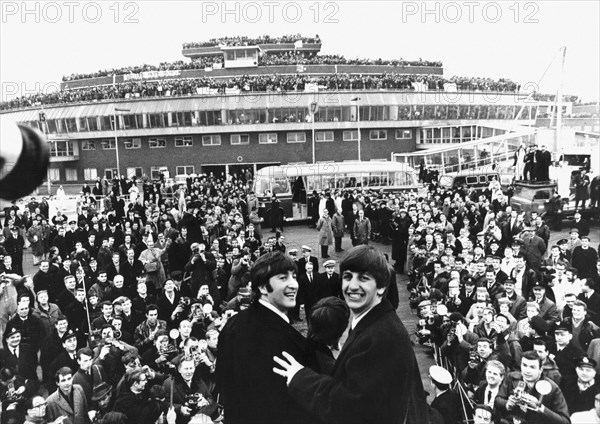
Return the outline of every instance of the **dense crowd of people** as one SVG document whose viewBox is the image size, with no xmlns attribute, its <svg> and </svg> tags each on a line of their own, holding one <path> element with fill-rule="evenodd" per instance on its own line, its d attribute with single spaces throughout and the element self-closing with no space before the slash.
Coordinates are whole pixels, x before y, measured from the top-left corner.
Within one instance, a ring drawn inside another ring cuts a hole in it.
<svg viewBox="0 0 600 424">
<path fill-rule="evenodd" d="M 63 76 L 62 81 L 64 82 L 117 75 L 139 74 L 143 72 L 156 71 L 179 70 L 187 70 L 202 69 L 223 63 L 223 57 L 220 53 L 216 55 L 204 56 L 189 62 L 180 61 L 170 62 L 162 62 L 159 66 L 146 64 L 141 65 L 125 67 L 117 69 L 102 70 L 92 73 L 72 74 L 68 76 Z"/>
<path fill-rule="evenodd" d="M 199 94 L 202 89 L 213 89 L 222 94 L 232 89 L 237 90 L 241 93 L 303 91 L 308 83 L 317 86 L 319 90 L 443 90 L 446 85 L 451 84 L 461 91 L 482 91 L 515 92 L 519 91 L 519 84 L 507 79 L 493 80 L 489 78 L 465 77 L 456 77 L 446 78 L 441 76 L 425 74 L 421 75 L 411 75 L 391 73 L 384 73 L 379 75 L 341 74 L 334 74 L 317 77 L 299 74 L 293 75 L 246 75 L 224 79 L 206 77 L 189 79 L 178 78 L 155 81 L 132 81 L 111 85 L 88 87 L 77 89 L 66 89 L 49 93 L 40 93 L 21 97 L 0 103 L 0 110 L 43 105 L 132 98 L 190 96 Z"/>
<path fill-rule="evenodd" d="M 340 55 L 318 55 L 314 53 L 293 50 L 277 53 L 266 53 L 259 56 L 258 65 L 264 66 L 304 64 L 317 65 L 323 64 L 364 65 L 411 66 L 430 66 L 441 67 L 442 63 L 438 61 L 428 61 L 421 59 L 416 61 L 373 59 L 347 59 Z M 64 82 L 117 75 L 137 74 L 150 71 L 206 69 L 224 63 L 223 54 L 218 54 L 198 57 L 189 62 L 180 61 L 170 62 L 163 62 L 159 65 L 139 65 L 107 70 L 102 70 L 92 73 L 80 73 L 63 76 L 62 81 Z"/>
<path fill-rule="evenodd" d="M 435 177 L 429 179 L 425 195 L 337 189 L 312 195 L 308 202 L 312 226 L 317 229 L 322 266 L 309 245 L 293 249 L 283 235 L 283 217 L 275 194 L 268 215 L 259 214 L 259 200 L 250 189 L 252 174 L 247 170 L 228 179 L 211 174 L 190 178 L 173 193 L 162 182 L 142 181 L 121 179 L 84 184 L 76 218 L 64 214 L 60 204 L 46 198 L 20 201 L 7 208 L 0 241 L 2 283 L 0 289 L 0 397 L 3 423 L 48 423 L 60 418 L 66 423 L 188 423 L 195 417 L 232 423 L 263 419 L 273 424 L 307 418 L 331 422 L 367 411 L 385 422 L 395 416 L 401 422 L 420 422 L 415 409 L 424 397 L 419 377 L 390 378 L 418 372 L 406 335 L 394 312 L 400 305 L 395 275 L 407 274 L 410 306 L 418 310 L 417 340 L 430 347 L 440 365 L 429 370 L 435 401 L 420 412 L 430 414 L 431 422 L 459 423 L 465 417 L 480 423 L 514 418 L 533 423 L 560 422 L 587 423 L 600 396 L 600 380 L 595 378 L 600 357 L 600 261 L 590 239 L 590 224 L 577 213 L 566 238 L 550 243 L 551 231 L 540 214 L 515 211 L 496 180 L 484 190 L 440 188 Z M 333 357 L 350 316 L 356 329 L 335 362 Z M 37 272 L 32 277 L 23 276 L 23 248 L 28 244 Z M 391 265 L 369 245 L 373 240 L 391 245 Z M 348 251 L 337 274 L 327 248 L 335 245 L 336 252 Z M 305 318 L 309 325 L 308 342 L 288 325 Z M 395 329 L 372 333 L 368 326 L 376 319 Z M 370 395 L 374 389 L 379 398 L 393 395 L 384 408 Z M 399 371 L 396 355 L 407 360 L 411 367 Z M 584 200 L 587 207 L 597 207 L 597 194 Z M 354 380 L 349 393 L 338 386 Z M 386 368 L 386 374 L 367 370 L 374 366 Z M 278 335 L 257 342 L 271 331 Z M 254 356 L 254 367 L 243 360 Z"/>
<path fill-rule="evenodd" d="M 286 52 L 263 54 L 259 59 L 259 66 L 300 64 L 311 65 L 384 65 L 397 67 L 402 66 L 426 66 L 441 67 L 444 65 L 439 61 L 428 61 L 420 58 L 416 61 L 409 61 L 401 59 L 370 59 L 364 58 L 348 59 L 341 55 L 322 55 L 310 52 L 296 51 L 286 51 Z"/>
<path fill-rule="evenodd" d="M 229 46 L 252 46 L 262 44 L 283 44 L 294 43 L 301 40 L 304 43 L 317 44 L 321 43 L 320 37 L 316 34 L 315 37 L 304 37 L 299 34 L 294 35 L 290 34 L 278 37 L 274 37 L 267 35 L 265 35 L 255 38 L 243 36 L 237 36 L 214 38 L 204 42 L 192 42 L 183 44 L 183 49 L 187 49 L 191 48 L 200 47 Z"/>
</svg>

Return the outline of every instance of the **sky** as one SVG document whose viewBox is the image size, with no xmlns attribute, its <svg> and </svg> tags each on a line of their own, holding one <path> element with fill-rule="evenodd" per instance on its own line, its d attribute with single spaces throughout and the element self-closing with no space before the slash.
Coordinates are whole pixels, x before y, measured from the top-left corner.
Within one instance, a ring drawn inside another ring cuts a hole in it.
<svg viewBox="0 0 600 424">
<path fill-rule="evenodd" d="M 272 1 L 241 2 L 157 1 L 73 1 L 29 2 L 0 0 L 0 100 L 4 101 L 33 92 L 52 91 L 65 75 L 144 64 L 156 65 L 165 61 L 188 60 L 181 55 L 183 42 L 202 41 L 221 36 L 243 35 L 247 36 L 297 34 L 322 37 L 322 54 L 341 54 L 348 58 L 419 59 L 443 61 L 444 75 L 509 78 L 529 87 L 538 86 L 541 93 L 555 93 L 560 85 L 561 65 L 560 47 L 566 46 L 566 54 L 563 93 L 577 95 L 585 102 L 597 102 L 600 97 L 600 13 L 598 1 L 557 1 L 539 2 L 487 1 L 427 2 L 397 1 L 302 2 Z"/>
</svg>

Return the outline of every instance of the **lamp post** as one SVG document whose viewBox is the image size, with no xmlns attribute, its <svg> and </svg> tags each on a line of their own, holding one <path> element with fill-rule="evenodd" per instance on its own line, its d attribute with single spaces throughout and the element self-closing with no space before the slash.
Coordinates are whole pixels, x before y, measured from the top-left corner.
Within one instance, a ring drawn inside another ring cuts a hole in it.
<svg viewBox="0 0 600 424">
<path fill-rule="evenodd" d="M 114 125 L 115 150 L 116 158 L 117 173 L 117 177 L 120 178 L 120 167 L 119 150 L 118 146 L 117 127 L 117 112 L 129 112 L 130 110 L 131 109 L 115 108 L 113 113 Z"/>
<path fill-rule="evenodd" d="M 358 142 L 358 161 L 361 161 L 361 139 L 360 118 L 360 103 L 359 103 L 361 99 L 360 97 L 356 97 L 350 100 L 357 103 L 357 122 Z"/>
<path fill-rule="evenodd" d="M 315 124 L 314 126 L 315 118 L 316 114 L 318 110 L 318 103 L 313 101 L 310 105 L 310 110 L 312 117 L 311 117 L 312 143 L 312 161 L 313 165 L 316 161 L 315 140 Z"/>
</svg>

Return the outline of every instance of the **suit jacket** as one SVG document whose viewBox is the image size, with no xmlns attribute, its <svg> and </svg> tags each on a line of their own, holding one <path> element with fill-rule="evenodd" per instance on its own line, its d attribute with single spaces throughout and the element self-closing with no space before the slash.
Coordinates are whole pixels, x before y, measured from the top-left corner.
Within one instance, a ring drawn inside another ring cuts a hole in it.
<svg viewBox="0 0 600 424">
<path fill-rule="evenodd" d="M 303 275 L 306 273 L 305 264 L 306 266 L 307 261 L 305 257 L 303 257 L 298 260 L 298 276 Z M 313 265 L 313 275 L 317 275 L 318 273 L 319 265 L 318 260 L 315 256 L 310 256 L 309 259 L 310 261 Z"/>
<path fill-rule="evenodd" d="M 0 368 L 8 367 L 18 374 L 26 379 L 35 379 L 37 382 L 37 375 L 36 370 L 38 362 L 36 353 L 30 346 L 21 344 L 18 349 L 19 351 L 19 358 L 15 357 L 10 350 L 6 348 L 0 349 Z"/>
<path fill-rule="evenodd" d="M 424 392 L 418 366 L 408 332 L 387 300 L 383 300 L 361 319 L 349 336 L 336 361 L 332 376 L 318 374 L 306 367 L 300 370 L 290 382 L 289 393 L 302 407 L 320 418 L 323 422 L 341 424 L 364 423 L 403 423 L 409 410 L 408 400 L 416 395 L 421 400 L 424 396 Z"/>
<path fill-rule="evenodd" d="M 577 347 L 571 342 L 568 343 L 563 350 L 559 351 L 553 346 L 551 348 L 551 353 L 555 354 L 554 360 L 557 365 L 562 376 L 565 377 L 569 375 L 575 375 L 575 371 L 577 360 L 585 354 L 582 350 Z"/>
<path fill-rule="evenodd" d="M 88 404 L 83 389 L 78 384 L 73 384 L 73 407 L 71 407 L 58 390 L 52 393 L 47 399 L 46 419 L 50 422 L 61 416 L 66 416 L 67 418 L 62 422 L 65 424 L 91 424 L 88 414 Z"/>
<path fill-rule="evenodd" d="M 136 285 L 136 277 L 144 272 L 143 265 L 139 260 L 135 259 L 132 266 L 127 260 L 121 262 L 120 271 L 121 274 L 124 278 L 124 286 L 132 289 L 135 293 Z"/>
<path fill-rule="evenodd" d="M 435 398 L 431 403 L 431 407 L 437 410 L 444 418 L 444 424 L 457 424 L 462 422 L 461 400 L 458 394 L 450 389 Z"/>
<path fill-rule="evenodd" d="M 288 393 L 285 379 L 273 372 L 274 363 L 273 356 L 280 356 L 282 351 L 286 351 L 304 365 L 316 367 L 316 359 L 304 337 L 275 313 L 256 301 L 248 308 L 228 320 L 219 338 L 219 349 L 217 365 L 217 384 L 220 389 L 221 399 L 226 410 L 228 424 L 283 424 L 302 424 L 319 422 L 316 418 L 310 415 L 293 400 Z"/>
<path fill-rule="evenodd" d="M 540 308 L 539 316 L 543 318 L 552 328 L 553 323 L 558 323 L 560 320 L 560 312 L 557 308 L 555 303 L 549 300 L 545 295 L 543 299 L 539 304 Z"/>
</svg>

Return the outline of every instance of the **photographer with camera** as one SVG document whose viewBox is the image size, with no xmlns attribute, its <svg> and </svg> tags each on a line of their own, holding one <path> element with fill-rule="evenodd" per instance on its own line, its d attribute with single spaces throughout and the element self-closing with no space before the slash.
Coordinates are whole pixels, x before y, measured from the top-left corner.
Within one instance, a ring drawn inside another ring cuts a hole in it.
<svg viewBox="0 0 600 424">
<path fill-rule="evenodd" d="M 213 420 L 217 420 L 220 414 L 216 403 L 213 399 L 205 383 L 195 375 L 196 367 L 195 360 L 191 357 L 183 357 L 177 368 L 177 372 L 170 376 L 163 384 L 165 391 L 170 392 L 172 387 L 173 393 L 173 405 L 177 415 L 176 424 L 188 424 L 194 416 L 200 420 L 206 420 L 201 422 L 207 422 L 209 416 Z"/>
<path fill-rule="evenodd" d="M 528 351 L 523 354 L 521 359 L 520 370 L 509 373 L 502 384 L 494 405 L 509 422 L 525 422 L 529 424 L 570 424 L 569 413 L 566 401 L 560 388 L 551 380 L 542 377 L 542 359 L 533 351 Z"/>
<path fill-rule="evenodd" d="M 494 346 L 492 341 L 486 338 L 481 338 L 477 341 L 476 348 L 471 350 L 467 366 L 461 373 L 464 383 L 468 385 L 472 392 L 484 379 L 487 362 L 491 360 L 499 360 L 499 356 L 494 351 Z"/>
<path fill-rule="evenodd" d="M 109 324 L 105 324 L 100 331 L 100 340 L 94 348 L 94 357 L 104 368 L 107 374 L 109 383 L 116 384 L 124 373 L 125 368 L 122 362 L 122 356 L 128 352 L 138 353 L 136 348 L 122 341 L 115 338 L 115 329 Z"/>
<path fill-rule="evenodd" d="M 142 364 L 150 367 L 158 371 L 166 373 L 171 372 L 174 368 L 173 364 L 170 361 L 176 357 L 178 353 L 177 348 L 170 341 L 168 333 L 165 331 L 159 331 L 156 335 L 154 341 L 154 345 L 143 354 L 141 358 Z"/>
<path fill-rule="evenodd" d="M 213 272 L 216 268 L 216 259 L 212 252 L 206 252 L 206 245 L 203 243 L 192 243 L 191 248 L 192 255 L 184 268 L 185 272 L 191 273 L 191 291 L 194 296 L 198 292 L 200 287 L 203 283 L 209 284 L 209 288 L 213 284 L 216 289 L 216 284 L 213 279 Z"/>
<path fill-rule="evenodd" d="M 458 312 L 454 312 L 443 318 L 442 330 L 446 337 L 441 347 L 441 354 L 448 359 L 458 372 L 463 371 L 467 366 L 469 359 L 471 350 L 475 347 L 479 338 L 476 334 L 469 330 L 465 324 L 463 316 Z"/>
</svg>

